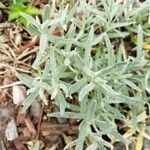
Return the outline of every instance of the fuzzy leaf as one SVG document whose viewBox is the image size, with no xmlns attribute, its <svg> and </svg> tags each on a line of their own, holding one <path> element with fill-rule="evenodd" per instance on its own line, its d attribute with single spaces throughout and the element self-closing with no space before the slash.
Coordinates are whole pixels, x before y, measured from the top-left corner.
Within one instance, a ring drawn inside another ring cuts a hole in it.
<svg viewBox="0 0 150 150">
<path fill-rule="evenodd" d="M 17 74 L 17 78 L 24 83 L 27 87 L 31 88 L 33 86 L 34 78 L 28 75 L 21 73 L 19 74 Z"/>
<path fill-rule="evenodd" d="M 95 85 L 91 82 L 90 83 L 84 86 L 79 93 L 79 101 L 82 101 L 83 99 L 88 93 L 94 89 Z"/>
<path fill-rule="evenodd" d="M 25 112 L 30 106 L 36 98 L 38 95 L 38 93 L 39 89 L 37 88 L 35 88 L 33 92 L 29 94 L 23 103 L 23 110 L 21 111 Z"/>
<path fill-rule="evenodd" d="M 95 142 L 94 142 L 85 150 L 97 150 L 98 146 L 99 145 Z"/>
<path fill-rule="evenodd" d="M 40 25 L 34 18 L 27 14 L 20 12 L 20 15 L 26 19 L 29 23 L 30 24 L 34 25 L 39 31 L 40 29 Z"/>
<path fill-rule="evenodd" d="M 43 21 L 49 20 L 50 18 L 51 9 L 50 4 L 49 6 L 48 4 L 44 6 L 43 17 Z"/>
</svg>

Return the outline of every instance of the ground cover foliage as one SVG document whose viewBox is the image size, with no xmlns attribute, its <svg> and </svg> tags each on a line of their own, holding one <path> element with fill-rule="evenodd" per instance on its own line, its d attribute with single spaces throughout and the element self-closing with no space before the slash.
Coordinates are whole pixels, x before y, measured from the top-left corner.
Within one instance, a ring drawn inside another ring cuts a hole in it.
<svg viewBox="0 0 150 150">
<path fill-rule="evenodd" d="M 18 79 L 24 83 L 29 88 L 27 94 L 23 110 L 26 111 L 37 97 L 40 97 L 43 103 L 47 105 L 48 101 L 52 101 L 59 107 L 60 111 L 47 114 L 49 117 L 72 118 L 77 119 L 79 126 L 79 134 L 77 139 L 66 146 L 64 149 L 74 146 L 76 150 L 83 150 L 81 149 L 92 150 L 97 149 L 102 150 L 108 148 L 113 149 L 113 143 L 118 140 L 126 144 L 128 143 L 128 133 L 134 134 L 135 132 L 142 133 L 148 128 L 145 123 L 139 116 L 144 113 L 145 119 L 149 117 L 150 83 L 150 62 L 148 58 L 149 54 L 149 47 L 143 47 L 146 38 L 150 35 L 149 16 L 149 12 L 150 4 L 149 0 L 142 3 L 134 0 L 121 1 L 111 0 L 90 1 L 82 0 L 78 0 L 70 4 L 61 3 L 56 7 L 54 0 L 51 5 L 45 5 L 42 16 L 42 22 L 38 17 L 34 18 L 27 14 L 21 13 L 20 15 L 28 21 L 26 28 L 32 35 L 36 35 L 40 38 L 40 42 L 35 59 L 32 66 L 36 71 L 32 76 L 20 73 L 17 74 Z M 118 130 L 118 126 L 117 122 L 120 122 L 126 130 L 122 134 Z M 137 148 L 142 147 L 142 141 L 137 139 Z M 136 39 L 136 44 L 132 43 L 131 40 L 135 35 Z M 50 94 L 50 100 L 45 96 L 45 92 Z M 73 104 L 68 100 L 73 100 Z M 107 135 L 107 139 L 103 137 Z"/>
</svg>

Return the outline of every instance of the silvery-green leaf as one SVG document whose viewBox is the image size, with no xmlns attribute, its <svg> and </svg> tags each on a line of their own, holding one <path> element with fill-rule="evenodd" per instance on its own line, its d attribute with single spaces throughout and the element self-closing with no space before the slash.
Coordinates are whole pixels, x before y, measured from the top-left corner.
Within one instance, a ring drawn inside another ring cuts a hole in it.
<svg viewBox="0 0 150 150">
<path fill-rule="evenodd" d="M 42 33 L 40 37 L 40 42 L 39 53 L 42 54 L 43 54 L 43 53 L 45 50 L 47 46 L 47 41 L 48 43 L 47 38 L 47 34 L 46 33 Z"/>
<path fill-rule="evenodd" d="M 111 24 L 111 28 L 109 29 L 113 29 L 118 28 L 128 26 L 135 23 L 136 22 L 124 22 L 120 23 L 113 23 Z"/>
<path fill-rule="evenodd" d="M 59 19 L 46 20 L 46 21 L 42 23 L 41 28 L 43 30 L 48 27 L 59 23 L 62 21 L 62 18 L 57 18 Z"/>
<path fill-rule="evenodd" d="M 67 66 L 71 65 L 70 64 L 70 62 L 69 58 L 67 58 L 64 60 L 64 64 Z"/>
<path fill-rule="evenodd" d="M 116 63 L 112 66 L 108 66 L 104 68 L 103 68 L 100 70 L 96 72 L 96 76 L 102 77 L 105 76 L 112 74 L 115 72 L 120 71 L 123 67 L 124 66 L 126 65 L 126 62 L 118 62 L 120 63 Z"/>
<path fill-rule="evenodd" d="M 52 47 L 50 49 L 51 56 L 50 54 L 50 69 L 51 73 L 55 75 L 56 74 L 57 66 L 55 55 L 55 53 Z"/>
<path fill-rule="evenodd" d="M 17 74 L 17 78 L 24 83 L 27 87 L 31 88 L 33 86 L 34 78 L 28 75 L 22 73 L 18 73 L 20 74 Z"/>
<path fill-rule="evenodd" d="M 92 26 L 88 36 L 87 39 L 85 50 L 84 62 L 85 62 L 87 66 L 89 66 L 91 54 L 92 46 L 93 42 L 92 44 L 94 37 L 94 27 Z"/>
<path fill-rule="evenodd" d="M 60 115 L 63 115 L 65 111 L 66 108 L 69 107 L 69 106 L 65 100 L 65 98 L 62 92 L 59 90 L 55 98 L 55 99 L 59 105 L 60 109 Z"/>
<path fill-rule="evenodd" d="M 136 85 L 132 82 L 126 79 L 121 80 L 127 85 L 131 87 L 133 89 L 139 92 L 142 92 L 142 90 Z"/>
<path fill-rule="evenodd" d="M 107 32 L 104 36 L 104 38 L 106 45 L 108 53 L 108 65 L 111 66 L 114 64 L 114 54 L 110 40 L 108 35 Z"/>
<path fill-rule="evenodd" d="M 95 73 L 91 70 L 89 70 L 91 69 L 87 67 L 83 67 L 83 69 L 82 69 L 85 74 L 89 76 L 89 77 L 93 79 L 95 77 Z"/>
<path fill-rule="evenodd" d="M 40 25 L 34 18 L 27 14 L 21 12 L 20 15 L 26 19 L 29 23 L 33 25 L 40 31 L 41 27 L 40 29 Z"/>
<path fill-rule="evenodd" d="M 149 70 L 146 74 L 145 79 L 145 88 L 148 93 L 150 93 L 150 81 L 149 83 L 150 77 L 150 72 Z"/>
<path fill-rule="evenodd" d="M 90 133 L 88 133 L 88 128 L 89 128 L 86 122 L 82 121 L 79 126 L 79 132 L 80 130 L 79 135 L 79 136 L 77 140 L 75 150 L 82 150 L 83 149 L 83 145 L 85 141 L 86 136 Z"/>
<path fill-rule="evenodd" d="M 39 92 L 39 95 L 42 101 L 45 105 L 48 105 L 48 100 L 46 98 L 44 94 L 44 91 L 40 89 L 38 92 Z"/>
<path fill-rule="evenodd" d="M 52 94 L 52 88 L 48 83 L 44 83 L 44 81 L 41 86 L 41 88 L 45 90 L 50 94 Z"/>
<path fill-rule="evenodd" d="M 84 67 L 85 65 L 85 64 L 81 57 L 79 56 L 81 55 L 75 54 L 77 55 L 73 55 L 73 58 L 75 62 L 75 66 L 76 66 L 80 69 Z"/>
<path fill-rule="evenodd" d="M 47 40 L 47 34 L 46 33 L 42 33 L 40 37 L 40 45 L 39 43 L 40 47 L 39 45 L 39 50 L 37 54 L 36 60 L 34 62 L 32 66 L 33 66 L 33 68 L 37 69 L 39 66 L 41 62 L 42 55 L 46 49 L 48 41 Z"/>
<path fill-rule="evenodd" d="M 50 13 L 51 13 L 51 9 L 50 5 L 46 4 L 44 7 L 43 16 L 43 21 L 49 20 L 51 16 Z"/>
<path fill-rule="evenodd" d="M 68 38 L 74 38 L 76 31 L 76 26 L 75 28 L 74 24 L 71 24 L 68 31 L 66 35 Z M 74 40 L 72 40 L 71 45 L 73 41 Z M 68 45 L 65 46 L 68 47 Z M 69 51 L 68 49 L 67 51 Z"/>
<path fill-rule="evenodd" d="M 107 34 L 109 35 L 110 39 L 117 38 L 124 38 L 130 35 L 130 33 L 128 32 L 122 32 L 116 29 L 113 29 L 112 31 Z"/>
<path fill-rule="evenodd" d="M 123 137 L 116 129 L 112 129 L 110 132 L 110 137 L 112 135 L 117 139 L 124 143 L 128 143 L 127 142 Z"/>
<path fill-rule="evenodd" d="M 106 149 L 103 145 L 102 143 L 98 143 L 98 146 L 99 150 L 106 150 Z"/>
<path fill-rule="evenodd" d="M 102 121 L 95 119 L 95 125 L 99 127 L 100 131 L 101 129 L 103 133 L 104 134 L 108 133 L 109 130 L 110 132 L 114 129 L 112 127 L 113 125 L 109 122 L 107 120 L 107 124 L 106 125 L 105 121 L 106 120 Z"/>
<path fill-rule="evenodd" d="M 116 119 L 118 119 L 122 120 L 126 117 L 124 115 L 119 112 L 119 110 L 118 110 L 114 107 L 110 106 L 109 104 L 105 104 L 105 107 L 106 111 L 113 113 Z"/>
<path fill-rule="evenodd" d="M 37 87 L 34 91 L 27 96 L 23 103 L 23 112 L 27 110 L 30 106 L 34 100 L 35 100 L 39 93 L 38 94 L 39 89 Z"/>
<path fill-rule="evenodd" d="M 87 148 L 85 149 L 88 150 L 97 150 L 98 146 L 99 145 L 95 142 L 94 142 Z"/>
<path fill-rule="evenodd" d="M 139 97 L 129 97 L 122 94 L 121 94 L 117 96 L 112 96 L 112 99 L 111 97 L 109 102 L 109 98 L 108 101 L 109 103 L 111 100 L 111 103 L 125 103 L 134 105 L 138 105 L 143 103 L 143 101 L 141 101 Z"/>
<path fill-rule="evenodd" d="M 57 88 L 54 88 L 51 94 L 51 99 L 53 99 L 57 96 L 58 90 Z"/>
<path fill-rule="evenodd" d="M 82 88 L 86 85 L 87 81 L 87 80 L 88 79 L 84 78 L 80 80 L 79 80 L 70 86 L 69 91 L 70 94 L 72 94 L 76 92 L 80 92 L 78 91 L 81 90 L 81 88 Z"/>
<path fill-rule="evenodd" d="M 32 35 L 36 35 L 40 36 L 41 32 L 32 24 L 28 24 L 27 27 L 28 32 L 32 34 Z"/>
<path fill-rule="evenodd" d="M 67 15 L 69 5 L 67 5 L 64 7 L 63 3 L 60 7 L 58 14 L 59 12 L 59 17 L 60 15 L 62 19 L 65 20 L 65 19 Z"/>
<path fill-rule="evenodd" d="M 140 58 L 143 54 L 142 46 L 143 44 L 143 33 L 142 28 L 139 24 L 138 29 L 138 33 L 137 46 L 137 57 Z"/>
<path fill-rule="evenodd" d="M 57 37 L 59 36 L 49 35 L 48 33 L 48 41 L 52 42 L 53 44 L 60 45 L 66 45 L 71 43 L 69 42 L 73 39 L 67 38 L 66 38 L 63 36 Z"/>
<path fill-rule="evenodd" d="M 88 94 L 89 94 L 89 92 L 93 90 L 95 86 L 93 82 L 90 82 L 90 83 L 84 86 L 79 93 L 79 101 L 82 101 L 84 97 Z"/>
<path fill-rule="evenodd" d="M 96 15 L 101 21 L 102 22 L 105 24 L 107 23 L 106 18 L 105 19 L 103 11 L 101 11 L 98 9 L 96 9 L 90 6 L 91 5 L 86 5 L 87 10 L 89 10 L 94 13 L 96 14 Z"/>
<path fill-rule="evenodd" d="M 141 15 L 144 10 L 149 10 L 150 5 L 149 1 L 144 1 L 146 2 L 141 3 L 140 7 L 137 8 L 131 11 L 131 14 L 130 12 L 129 17 L 132 17 L 133 15 L 133 18 L 137 18 L 135 17 L 139 16 L 139 13 Z"/>
<path fill-rule="evenodd" d="M 45 68 L 44 68 L 42 77 L 45 78 L 49 75 L 50 71 L 50 60 L 48 59 L 45 64 Z"/>
<path fill-rule="evenodd" d="M 105 32 L 101 34 L 96 37 L 95 38 L 93 41 L 93 45 L 94 45 L 98 44 L 102 42 L 105 34 Z"/>
<path fill-rule="evenodd" d="M 69 91 L 66 85 L 62 83 L 59 84 L 60 90 L 61 88 L 64 92 L 66 97 L 69 97 Z"/>
<path fill-rule="evenodd" d="M 71 11 L 70 9 L 68 13 L 70 14 L 66 15 L 65 23 L 68 24 L 66 23 L 70 22 L 71 18 L 73 18 L 73 17 L 76 12 L 78 5 L 78 1 L 76 2 L 75 3 L 71 9 Z"/>
<path fill-rule="evenodd" d="M 36 91 L 34 90 L 40 86 L 35 86 L 37 87 L 33 87 L 27 90 L 27 95 L 28 95 L 33 92 Z"/>
<path fill-rule="evenodd" d="M 113 145 L 108 142 L 104 140 L 100 137 L 98 136 L 93 136 L 95 135 L 91 136 L 95 139 L 94 140 L 98 142 L 99 143 L 100 143 L 105 146 L 112 149 L 114 148 Z"/>
<path fill-rule="evenodd" d="M 138 128 L 137 121 L 138 123 L 137 114 L 137 107 L 136 106 L 132 106 L 132 111 L 131 120 L 133 127 L 134 131 L 135 130 Z"/>
<path fill-rule="evenodd" d="M 89 122 L 93 121 L 93 120 L 95 116 L 96 106 L 97 108 L 97 102 L 95 100 L 91 100 L 91 101 L 88 107 L 86 114 L 86 121 Z"/>
<path fill-rule="evenodd" d="M 94 83 L 99 87 L 103 89 L 108 95 L 113 96 L 118 96 L 121 94 L 119 93 L 118 93 L 112 89 L 112 87 L 108 85 L 103 82 L 102 83 L 103 79 L 101 82 L 101 79 L 100 78 L 96 78 Z"/>
</svg>

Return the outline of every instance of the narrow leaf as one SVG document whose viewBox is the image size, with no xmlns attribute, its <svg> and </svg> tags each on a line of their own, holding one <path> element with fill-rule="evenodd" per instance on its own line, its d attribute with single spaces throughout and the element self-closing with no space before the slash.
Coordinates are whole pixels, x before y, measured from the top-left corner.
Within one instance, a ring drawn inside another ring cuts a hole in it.
<svg viewBox="0 0 150 150">
<path fill-rule="evenodd" d="M 95 85 L 91 82 L 90 83 L 83 87 L 79 93 L 79 101 L 82 101 L 85 96 L 86 95 L 91 91 L 94 89 Z"/>
<path fill-rule="evenodd" d="M 33 25 L 39 30 L 40 30 L 40 25 L 34 18 L 29 15 L 24 13 L 20 13 L 20 15 L 26 19 L 29 23 Z"/>
<path fill-rule="evenodd" d="M 28 75 L 21 73 L 19 74 L 17 74 L 17 78 L 24 83 L 27 87 L 31 88 L 33 85 L 32 85 L 34 81 L 34 78 Z"/>
<path fill-rule="evenodd" d="M 93 40 L 94 36 L 94 27 L 92 26 L 88 36 L 86 45 L 85 50 L 85 54 L 84 59 L 87 66 L 89 66 L 90 62 L 91 55 L 92 45 Z"/>
<path fill-rule="evenodd" d="M 38 88 L 37 88 L 30 94 L 29 94 L 23 103 L 23 112 L 25 112 L 30 106 L 36 98 L 38 95 Z"/>
<path fill-rule="evenodd" d="M 138 29 L 138 33 L 137 46 L 137 57 L 140 58 L 141 58 L 141 57 L 143 54 L 142 46 L 143 44 L 143 33 L 142 28 L 139 24 Z"/>
<path fill-rule="evenodd" d="M 133 89 L 139 92 L 142 92 L 142 90 L 136 85 L 132 82 L 126 79 L 121 80 L 127 85 Z"/>
<path fill-rule="evenodd" d="M 98 146 L 99 145 L 95 142 L 94 142 L 85 150 L 97 150 Z"/>
<path fill-rule="evenodd" d="M 49 20 L 50 18 L 51 9 L 50 5 L 46 4 L 44 7 L 43 16 L 43 21 Z"/>
</svg>

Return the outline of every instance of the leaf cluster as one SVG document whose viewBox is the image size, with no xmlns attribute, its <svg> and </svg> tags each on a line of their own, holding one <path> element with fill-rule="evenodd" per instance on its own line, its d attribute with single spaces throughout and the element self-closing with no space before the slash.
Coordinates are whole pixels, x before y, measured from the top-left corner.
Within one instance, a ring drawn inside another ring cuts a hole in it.
<svg viewBox="0 0 150 150">
<path fill-rule="evenodd" d="M 126 139 L 117 131 L 115 120 L 126 121 L 126 116 L 124 112 L 121 108 L 122 104 L 126 105 L 131 110 L 131 124 L 136 130 L 138 123 L 136 116 L 145 110 L 145 104 L 149 105 L 148 99 L 150 98 L 150 61 L 144 58 L 144 52 L 142 48 L 143 37 L 150 34 L 145 22 L 148 18 L 150 4 L 148 0 L 143 3 L 137 3 L 133 0 L 126 0 L 123 4 L 115 0 L 105 0 L 97 1 L 96 5 L 93 1 L 80 0 L 76 2 L 71 8 L 62 4 L 57 11 L 56 9 L 54 1 L 52 5 L 53 6 L 45 5 L 42 16 L 42 21 L 35 19 L 29 15 L 22 13 L 20 14 L 28 21 L 27 28 L 31 34 L 40 36 L 40 45 L 37 51 L 37 55 L 32 67 L 38 71 L 38 76 L 34 77 L 24 74 L 18 74 L 18 78 L 29 88 L 27 97 L 24 103 L 24 111 L 28 109 L 33 101 L 38 97 L 46 104 L 49 102 L 45 95 L 45 92 L 49 93 L 55 104 L 59 106 L 61 112 L 56 112 L 49 114 L 50 117 L 73 118 L 77 119 L 79 122 L 79 134 L 78 139 L 72 142 L 63 149 L 67 149 L 70 147 L 75 146 L 75 150 L 83 150 L 81 149 L 92 150 L 96 149 L 105 150 L 106 147 L 113 148 L 111 144 L 102 138 L 103 135 L 107 135 L 111 140 L 119 140 L 126 143 Z M 133 33 L 137 33 L 137 46 L 130 50 L 136 54 L 133 56 L 127 55 L 125 44 L 125 38 L 129 38 Z M 77 104 L 72 104 L 67 101 L 68 98 L 75 100 Z M 53 32 L 59 29 L 60 35 L 54 35 Z M 85 140 L 88 140 L 90 144 L 85 146 Z M 119 41 L 118 46 L 113 43 Z"/>
</svg>

